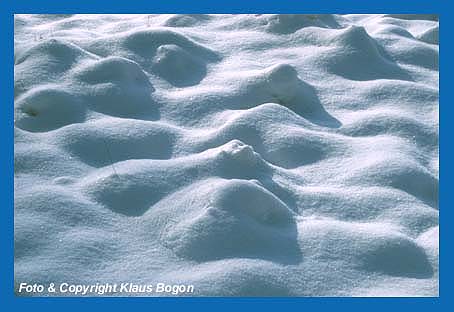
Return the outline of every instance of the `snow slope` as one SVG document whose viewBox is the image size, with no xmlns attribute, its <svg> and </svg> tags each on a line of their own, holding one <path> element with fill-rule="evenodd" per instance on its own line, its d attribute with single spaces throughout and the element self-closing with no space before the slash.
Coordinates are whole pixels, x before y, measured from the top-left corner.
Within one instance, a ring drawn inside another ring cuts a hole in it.
<svg viewBox="0 0 454 312">
<path fill-rule="evenodd" d="M 84 283 L 113 282 L 194 284 L 196 296 L 438 296 L 438 17 L 421 15 L 15 15 L 15 281 Z"/>
</svg>

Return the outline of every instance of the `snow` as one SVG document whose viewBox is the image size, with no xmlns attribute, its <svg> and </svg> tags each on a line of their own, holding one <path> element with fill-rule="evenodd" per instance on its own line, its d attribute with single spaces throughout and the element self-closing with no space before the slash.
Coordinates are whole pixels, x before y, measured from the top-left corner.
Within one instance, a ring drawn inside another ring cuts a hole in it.
<svg viewBox="0 0 454 312">
<path fill-rule="evenodd" d="M 438 17 L 429 15 L 15 15 L 15 282 L 90 284 L 130 282 L 140 284 L 158 283 L 194 285 L 194 296 L 438 296 L 438 122 Z"/>
</svg>

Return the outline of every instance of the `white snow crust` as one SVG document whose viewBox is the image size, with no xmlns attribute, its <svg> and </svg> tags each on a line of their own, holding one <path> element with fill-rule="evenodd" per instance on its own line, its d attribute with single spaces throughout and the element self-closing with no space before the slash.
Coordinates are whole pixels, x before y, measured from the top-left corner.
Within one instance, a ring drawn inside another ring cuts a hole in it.
<svg viewBox="0 0 454 312">
<path fill-rule="evenodd" d="M 116 282 L 194 284 L 196 296 L 438 296 L 438 83 L 438 17 L 430 15 L 15 15 L 15 282 L 64 283 Z"/>
</svg>

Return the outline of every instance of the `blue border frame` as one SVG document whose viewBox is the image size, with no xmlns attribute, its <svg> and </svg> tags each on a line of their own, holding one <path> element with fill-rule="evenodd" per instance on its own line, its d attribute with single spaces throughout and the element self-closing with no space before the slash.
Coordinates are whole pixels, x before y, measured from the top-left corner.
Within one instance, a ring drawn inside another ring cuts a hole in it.
<svg viewBox="0 0 454 312">
<path fill-rule="evenodd" d="M 383 0 L 377 1 L 343 0 L 333 0 L 322 3 L 322 0 L 280 0 L 276 1 L 244 0 L 217 1 L 201 0 L 142 0 L 126 1 L 112 0 L 108 1 L 84 0 L 73 1 L 43 0 L 38 1 L 12 0 L 2 0 L 0 4 L 0 29 L 2 33 L 0 60 L 3 64 L 3 72 L 0 76 L 0 93 L 3 99 L 1 106 L 0 121 L 1 144 L 0 163 L 1 186 L 0 233 L 0 304 L 6 311 L 39 310 L 44 309 L 51 311 L 90 309 L 103 309 L 122 310 L 126 307 L 136 309 L 146 308 L 163 309 L 242 309 L 296 309 L 300 308 L 335 311 L 340 310 L 363 310 L 380 311 L 384 309 L 451 310 L 453 288 L 451 280 L 453 270 L 450 264 L 452 249 L 448 240 L 454 236 L 450 223 L 453 218 L 453 210 L 450 204 L 448 191 L 452 185 L 449 181 L 453 166 L 449 160 L 454 155 L 449 145 L 449 133 L 454 130 L 452 122 L 454 97 L 449 87 L 454 80 L 450 75 L 453 71 L 453 43 L 449 35 L 454 28 L 454 15 L 449 4 L 449 0 Z M 442 56 L 440 60 L 441 69 L 440 90 L 447 90 L 440 93 L 441 113 L 440 153 L 442 168 L 440 175 L 443 181 L 440 186 L 441 225 L 440 240 L 441 250 L 440 263 L 444 264 L 442 270 L 443 276 L 440 280 L 440 298 L 434 298 L 18 298 L 14 296 L 13 287 L 13 153 L 13 80 L 14 76 L 13 63 L 14 45 L 13 36 L 13 13 L 144 13 L 152 13 L 434 13 L 440 15 L 441 27 Z"/>
</svg>

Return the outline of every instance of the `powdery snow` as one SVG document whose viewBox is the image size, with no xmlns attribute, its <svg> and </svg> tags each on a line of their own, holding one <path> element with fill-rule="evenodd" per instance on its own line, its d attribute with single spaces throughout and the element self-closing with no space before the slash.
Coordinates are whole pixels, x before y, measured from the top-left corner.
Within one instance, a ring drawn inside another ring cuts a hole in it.
<svg viewBox="0 0 454 312">
<path fill-rule="evenodd" d="M 15 15 L 15 282 L 94 284 L 115 282 L 193 284 L 195 296 L 438 296 L 438 17 L 425 15 Z"/>
</svg>

